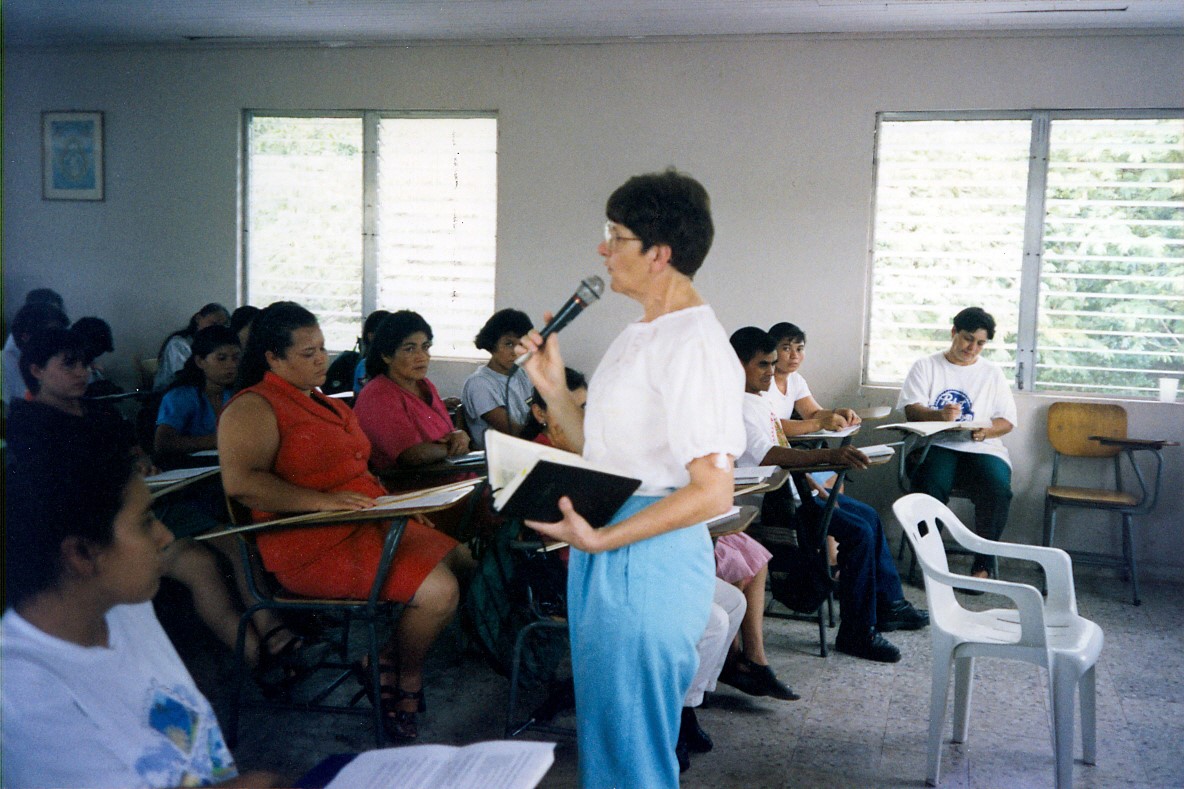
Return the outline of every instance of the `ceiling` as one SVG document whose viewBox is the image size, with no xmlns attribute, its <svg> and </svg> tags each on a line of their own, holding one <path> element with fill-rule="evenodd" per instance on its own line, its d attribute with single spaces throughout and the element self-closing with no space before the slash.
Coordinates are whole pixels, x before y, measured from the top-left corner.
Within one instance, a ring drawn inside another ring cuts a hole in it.
<svg viewBox="0 0 1184 789">
<path fill-rule="evenodd" d="M 342 46 L 424 42 L 575 41 L 733 35 L 842 34 L 849 35 L 917 35 L 950 33 L 1147 30 L 1179 32 L 1184 26 L 1184 0 L 464 0 L 3 0 L 4 47 L 31 48 L 52 47 L 305 45 Z"/>
</svg>

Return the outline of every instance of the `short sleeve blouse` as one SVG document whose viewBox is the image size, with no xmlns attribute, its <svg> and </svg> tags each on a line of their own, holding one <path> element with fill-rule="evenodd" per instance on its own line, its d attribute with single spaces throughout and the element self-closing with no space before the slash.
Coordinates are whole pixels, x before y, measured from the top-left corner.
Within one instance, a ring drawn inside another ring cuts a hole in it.
<svg viewBox="0 0 1184 789">
<path fill-rule="evenodd" d="M 213 409 L 203 392 L 192 386 L 181 386 L 167 392 L 161 402 L 158 412 L 157 425 L 168 425 L 184 436 L 206 436 L 216 433 L 217 419 Z M 225 391 L 223 395 L 223 406 L 231 399 L 231 392 Z"/>
<path fill-rule="evenodd" d="M 694 459 L 719 452 L 739 457 L 745 446 L 745 433 L 740 410 L 745 385 L 742 369 L 713 310 L 707 304 L 666 314 L 650 322 L 631 323 L 611 344 L 590 382 L 585 422 L 584 458 L 643 481 L 638 493 L 656 495 L 689 483 L 688 464 Z"/>
<path fill-rule="evenodd" d="M 379 375 L 364 386 L 355 403 L 354 410 L 362 429 L 370 440 L 372 446 L 371 465 L 376 469 L 384 469 L 394 465 L 404 451 L 415 445 L 444 438 L 454 429 L 447 409 L 431 381 L 424 379 L 420 384 L 421 391 L 428 395 L 428 401 L 409 393 L 385 375 Z"/>
</svg>

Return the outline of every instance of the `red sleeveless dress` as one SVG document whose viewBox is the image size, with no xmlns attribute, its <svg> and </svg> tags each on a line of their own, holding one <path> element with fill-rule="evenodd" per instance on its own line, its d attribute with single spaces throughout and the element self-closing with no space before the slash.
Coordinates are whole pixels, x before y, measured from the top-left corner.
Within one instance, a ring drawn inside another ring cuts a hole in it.
<svg viewBox="0 0 1184 789">
<path fill-rule="evenodd" d="M 310 396 L 269 371 L 262 381 L 235 396 L 251 391 L 268 401 L 276 417 L 281 442 L 272 469 L 279 478 L 298 486 L 323 491 L 353 491 L 376 497 L 387 493 L 367 467 L 371 446 L 351 409 L 340 401 L 325 397 L 315 390 Z M 257 542 L 264 564 L 289 591 L 308 596 L 341 599 L 366 598 L 376 573 L 389 523 L 373 522 L 269 531 L 259 535 Z M 415 520 L 409 520 L 383 590 L 383 599 L 409 601 L 432 569 L 458 544 L 455 540 Z M 274 513 L 253 511 L 255 522 L 274 518 Z"/>
</svg>

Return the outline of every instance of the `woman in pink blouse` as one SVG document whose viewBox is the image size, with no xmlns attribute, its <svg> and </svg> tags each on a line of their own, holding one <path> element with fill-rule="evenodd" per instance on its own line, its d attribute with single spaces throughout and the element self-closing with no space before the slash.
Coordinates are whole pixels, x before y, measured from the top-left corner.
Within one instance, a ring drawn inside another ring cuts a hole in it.
<svg viewBox="0 0 1184 789">
<path fill-rule="evenodd" d="M 361 426 L 372 443 L 371 466 L 376 472 L 393 467 L 412 467 L 434 463 L 469 451 L 468 435 L 454 428 L 449 413 L 436 388 L 427 377 L 431 355 L 432 329 L 422 316 L 410 310 L 401 310 L 385 318 L 378 328 L 366 357 L 366 371 L 370 380 L 357 397 L 354 410 Z"/>
</svg>

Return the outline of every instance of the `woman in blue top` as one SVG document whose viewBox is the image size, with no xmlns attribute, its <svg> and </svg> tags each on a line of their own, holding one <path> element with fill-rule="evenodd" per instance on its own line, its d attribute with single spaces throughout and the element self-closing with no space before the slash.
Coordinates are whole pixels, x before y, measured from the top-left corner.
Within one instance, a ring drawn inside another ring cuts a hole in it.
<svg viewBox="0 0 1184 789">
<path fill-rule="evenodd" d="M 154 448 L 156 455 L 177 455 L 215 449 L 217 417 L 232 394 L 230 389 L 236 377 L 241 351 L 237 337 L 231 329 L 223 326 L 212 326 L 196 332 L 192 347 L 192 354 L 161 402 L 158 412 Z"/>
</svg>

